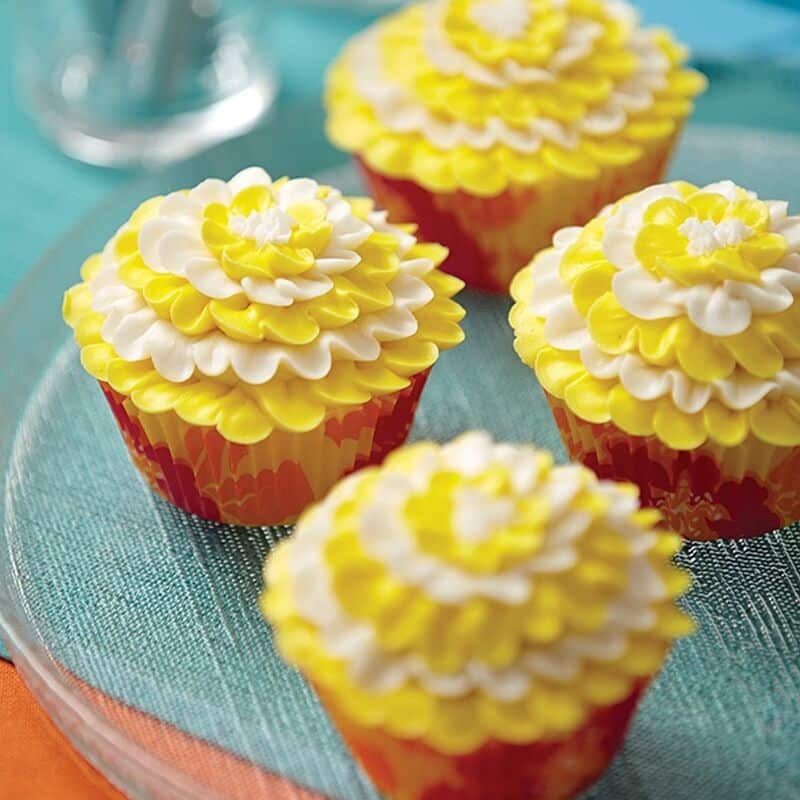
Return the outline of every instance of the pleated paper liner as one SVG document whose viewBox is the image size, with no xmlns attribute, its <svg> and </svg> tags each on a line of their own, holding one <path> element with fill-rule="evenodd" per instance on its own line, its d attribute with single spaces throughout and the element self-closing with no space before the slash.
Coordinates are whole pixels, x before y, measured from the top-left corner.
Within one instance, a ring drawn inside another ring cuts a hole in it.
<svg viewBox="0 0 800 800">
<path fill-rule="evenodd" d="M 539 251 L 550 246 L 554 232 L 564 227 L 585 224 L 607 205 L 626 195 L 661 181 L 680 132 L 647 146 L 644 155 L 630 166 L 605 166 L 597 178 L 588 180 L 559 176 L 533 186 L 511 186 L 496 197 L 481 198 L 460 190 L 449 193 L 434 193 L 409 180 L 397 179 L 374 172 L 362 159 L 357 161 L 363 176 L 378 206 L 389 210 L 391 219 L 417 223 L 421 240 L 438 242 L 450 248 L 450 256 L 442 267 L 462 279 L 471 288 L 491 292 L 506 292 L 513 277 Z"/>
<path fill-rule="evenodd" d="M 800 518 L 800 447 L 783 447 L 770 445 L 751 436 L 738 446 L 726 447 L 710 442 L 690 451 L 674 451 L 654 436 L 640 437 L 629 435 L 612 423 L 594 424 L 581 419 L 571 412 L 563 401 L 547 395 L 569 456 L 591 468 L 601 478 L 633 482 L 639 487 L 643 504 L 658 508 L 664 516 L 666 525 L 688 539 L 700 540 L 750 538 L 786 526 Z"/>
<path fill-rule="evenodd" d="M 607 768 L 621 745 L 645 687 L 640 683 L 628 697 L 616 704 L 595 709 L 580 728 L 563 738 L 543 740 L 523 744 L 489 741 L 473 752 L 461 755 L 451 755 L 439 752 L 420 740 L 398 738 L 379 729 L 364 727 L 353 722 L 330 694 L 315 686 L 329 714 L 352 753 L 384 797 L 390 800 L 494 800 L 525 798 L 540 800 L 567 800 L 576 796 L 595 781 Z"/>
<path fill-rule="evenodd" d="M 291 433 L 277 430 L 257 444 L 241 445 L 226 440 L 214 428 L 191 425 L 172 412 L 150 414 L 139 411 L 130 400 L 104 383 L 100 385 L 119 426 L 134 464 L 157 493 L 185 511 L 209 520 L 240 525 L 272 525 L 292 523 L 308 505 L 322 498 L 338 480 L 357 469 L 381 462 L 387 454 L 406 441 L 429 370 L 412 377 L 410 386 L 399 392 L 374 399 L 360 406 L 333 410 L 322 424 L 308 433 Z"/>
</svg>

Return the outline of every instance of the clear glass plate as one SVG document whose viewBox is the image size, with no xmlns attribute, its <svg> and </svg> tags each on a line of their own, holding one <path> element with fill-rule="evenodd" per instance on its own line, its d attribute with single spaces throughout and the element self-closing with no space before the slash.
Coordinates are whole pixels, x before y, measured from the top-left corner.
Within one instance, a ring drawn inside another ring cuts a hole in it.
<svg viewBox="0 0 800 800">
<path fill-rule="evenodd" d="M 276 174 L 318 174 L 336 162 L 322 139 L 319 111 L 302 110 L 265 131 L 222 146 L 201 157 L 131 183 L 91 215 L 34 267 L 0 314 L 0 465 L 4 487 L 0 509 L 4 519 L 0 548 L 0 624 L 13 659 L 41 703 L 87 758 L 134 798 L 309 798 L 324 795 L 343 800 L 373 800 L 376 796 L 354 766 L 302 679 L 279 661 L 256 607 L 262 560 L 284 529 L 232 529 L 187 517 L 152 495 L 135 473 L 97 388 L 79 367 L 76 349 L 59 313 L 62 291 L 76 280 L 82 259 L 99 248 L 142 199 L 259 162 Z M 800 729 L 800 537 L 789 528 L 745 543 L 687 544 L 680 559 L 695 575 L 695 587 L 685 603 L 701 624 L 697 636 L 680 643 L 647 698 L 622 754 L 588 797 L 621 800 L 733 800 L 796 797 L 800 781 L 797 751 Z M 412 436 L 445 439 L 469 427 L 485 427 L 506 440 L 533 440 L 564 455 L 538 388 L 511 348 L 507 300 L 465 293 L 467 342 L 440 359 L 423 399 Z M 688 131 L 671 174 L 702 183 L 729 176 L 769 197 L 788 199 L 800 209 L 800 139 L 746 130 L 693 127 Z M 326 177 L 344 188 L 355 189 L 355 175 L 341 165 Z"/>
</svg>

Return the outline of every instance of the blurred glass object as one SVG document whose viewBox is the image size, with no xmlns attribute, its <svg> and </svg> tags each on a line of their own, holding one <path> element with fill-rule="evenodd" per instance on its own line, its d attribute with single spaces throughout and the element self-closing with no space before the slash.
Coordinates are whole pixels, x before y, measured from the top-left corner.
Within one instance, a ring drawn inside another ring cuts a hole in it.
<svg viewBox="0 0 800 800">
<path fill-rule="evenodd" d="M 176 160 L 252 128 L 270 108 L 276 93 L 276 79 L 260 50 L 266 3 L 246 0 L 37 0 L 18 4 L 17 66 L 25 100 L 45 132 L 68 154 L 89 163 L 112 166 L 156 165 Z"/>
</svg>

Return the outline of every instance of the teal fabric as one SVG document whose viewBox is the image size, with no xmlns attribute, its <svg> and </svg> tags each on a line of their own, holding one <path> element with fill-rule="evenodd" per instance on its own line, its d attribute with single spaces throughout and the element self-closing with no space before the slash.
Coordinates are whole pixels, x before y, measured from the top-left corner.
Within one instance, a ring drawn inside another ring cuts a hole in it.
<svg viewBox="0 0 800 800">
<path fill-rule="evenodd" d="M 0 463 L 8 485 L 2 506 L 9 546 L 0 547 L 0 604 L 28 623 L 19 630 L 81 679 L 123 701 L 337 800 L 376 800 L 303 681 L 276 656 L 269 629 L 256 611 L 262 562 L 283 529 L 231 529 L 188 517 L 152 495 L 136 474 L 95 384 L 83 373 L 58 313 L 60 293 L 74 279 L 80 259 L 101 244 L 142 197 L 197 181 L 206 172 L 228 175 L 258 156 L 288 172 L 314 172 L 330 161 L 319 135 L 309 134 L 307 152 L 291 154 L 286 148 L 305 129 L 318 132 L 321 119 L 306 112 L 287 117 L 267 140 L 258 133 L 158 175 L 145 176 L 102 207 L 33 273 L 0 320 L 0 341 L 13 342 L 0 369 Z M 700 624 L 698 635 L 680 643 L 646 699 L 630 737 L 612 769 L 586 797 L 598 800 L 750 800 L 796 798 L 800 785 L 800 673 L 798 669 L 800 537 L 794 528 L 748 542 L 687 544 L 680 558 L 696 578 L 685 604 Z M 485 427 L 502 439 L 532 441 L 564 454 L 537 384 L 512 352 L 507 300 L 465 293 L 467 343 L 442 357 L 425 392 L 412 437 L 445 440 L 469 427 Z M 800 141 L 792 137 L 690 130 L 673 173 L 705 182 L 726 173 L 770 196 L 786 197 L 800 206 Z M 352 188 L 351 173 L 333 175 L 335 183 Z"/>
<path fill-rule="evenodd" d="M 40 445 L 16 453 L 16 465 L 25 470 L 14 485 L 14 516 L 6 522 L 27 569 L 21 591 L 56 654 L 90 682 L 262 763 L 282 768 L 300 780 L 348 798 L 369 795 L 299 680 L 277 663 L 251 602 L 258 587 L 258 567 L 273 535 L 268 532 L 222 532 L 201 525 L 184 534 L 185 519 L 149 496 L 127 470 L 119 442 L 93 388 L 80 376 L 68 351 L 49 380 L 76 390 L 50 409 L 54 417 L 28 416 L 29 428 L 48 438 L 47 459 L 41 459 Z M 692 547 L 684 554 L 700 581 L 691 603 L 708 632 L 681 649 L 646 704 L 630 745 L 594 797 L 800 797 L 800 779 L 786 746 L 798 743 L 797 535 L 786 533 L 745 545 Z M 147 177 L 126 189 L 133 176 L 87 167 L 64 158 L 39 136 L 13 90 L 11 3 L 0 2 L 0 172 L 5 178 L 0 204 L 3 264 L 0 268 L 0 302 L 49 247 L 48 269 L 39 273 L 45 319 L 6 315 L 3 344 L 13 341 L 20 355 L 0 364 L 0 439 L 7 450 L 26 395 L 62 335 L 55 300 L 80 261 L 142 196 L 267 159 L 276 171 L 306 172 L 335 163 L 336 156 L 319 137 L 318 97 L 323 69 L 345 38 L 367 19 L 346 13 L 284 8 L 275 10 L 267 49 L 283 75 L 283 95 L 273 126 L 164 175 Z M 761 63 L 765 53 L 790 64 L 800 57 L 799 15 L 750 0 L 643 0 L 646 20 L 668 24 L 697 51 L 699 63 L 712 79 L 712 90 L 700 101 L 696 120 L 800 130 L 798 74 Z M 472 339 L 498 343 L 503 359 L 465 348 L 447 357 L 430 385 L 415 433 L 443 438 L 469 425 L 482 424 L 509 438 L 533 437 L 557 447 L 554 431 L 527 376 L 510 355 L 502 303 L 470 298 Z M 293 732 L 300 721 L 324 746 L 324 760 L 298 763 Z M 295 136 L 273 138 L 280 147 L 266 148 L 263 141 L 284 124 L 284 109 L 311 100 Z M 116 199 L 66 243 L 58 239 L 113 190 Z M 91 463 L 61 446 L 66 431 L 82 446 L 98 437 L 101 444 Z M 119 475 L 120 485 L 91 481 L 87 503 L 71 503 L 94 473 Z M 183 690 L 178 691 L 167 655 L 186 655 Z M 100 524 L 88 499 L 126 512 Z M 779 196 L 791 196 L 799 181 L 789 160 Z M 215 715 L 208 713 L 209 686 L 226 690 Z M 704 165 L 688 162 L 680 174 L 694 178 Z M 242 673 L 243 664 L 264 663 L 262 673 Z M 753 185 L 776 183 L 778 176 L 763 180 L 754 166 Z M 269 748 L 257 738 L 267 719 Z M 454 412 L 445 418 L 437 412 L 445 401 Z M 672 796 L 665 793 L 677 774 L 681 778 Z M 146 649 L 138 643 L 154 632 L 158 634 Z M 498 395 L 512 399 L 507 409 L 497 405 Z M 200 627 L 204 641 L 185 638 Z M 88 567 L 99 562 L 108 567 L 99 574 Z M 175 595 L 175 576 L 187 571 Z M 276 718 L 291 721 L 271 729 Z M 39 543 L 29 551 L 25 537 Z M 131 584 L 140 600 L 130 601 Z"/>
</svg>

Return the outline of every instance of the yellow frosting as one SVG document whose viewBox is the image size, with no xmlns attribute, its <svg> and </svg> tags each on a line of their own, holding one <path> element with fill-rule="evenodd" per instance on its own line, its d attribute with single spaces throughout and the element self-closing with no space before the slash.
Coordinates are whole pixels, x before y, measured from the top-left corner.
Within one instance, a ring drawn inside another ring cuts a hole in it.
<svg viewBox="0 0 800 800">
<path fill-rule="evenodd" d="M 588 0 L 517 0 L 487 0 L 436 0 L 412 5 L 384 19 L 352 41 L 330 71 L 327 90 L 328 132 L 336 146 L 360 155 L 372 168 L 394 177 L 411 179 L 431 190 L 449 192 L 460 188 L 478 196 L 494 196 L 511 184 L 534 184 L 559 176 L 592 180 L 606 165 L 625 166 L 641 158 L 645 145 L 672 136 L 692 109 L 691 99 L 706 87 L 701 74 L 681 68 L 687 54 L 664 30 L 639 31 L 633 11 L 623 4 Z M 481 20 L 488 14 L 502 29 L 509 14 L 522 15 L 509 30 L 494 30 Z"/>
<path fill-rule="evenodd" d="M 463 309 L 450 299 L 464 284 L 436 268 L 448 254 L 444 247 L 416 242 L 412 227 L 395 228 L 364 198 L 343 198 L 331 188 L 308 181 L 272 181 L 262 170 L 248 170 L 229 182 L 209 181 L 190 191 L 150 200 L 138 208 L 101 253 L 88 258 L 81 271 L 83 281 L 65 294 L 63 313 L 80 346 L 82 363 L 89 373 L 130 398 L 139 410 L 150 413 L 173 411 L 190 424 L 216 427 L 226 439 L 247 444 L 266 438 L 274 428 L 298 432 L 311 430 L 323 421 L 329 409 L 361 404 L 373 397 L 404 389 L 412 376 L 433 365 L 440 351 L 461 343 Z"/>
<path fill-rule="evenodd" d="M 727 181 L 703 189 L 681 182 L 652 188 L 622 200 L 581 229 L 568 229 L 556 235 L 553 248 L 540 253 L 511 285 L 516 303 L 510 315 L 518 355 L 534 369 L 543 387 L 583 419 L 596 423 L 611 422 L 634 436 L 656 435 L 673 449 L 693 449 L 708 440 L 735 447 L 750 434 L 772 445 L 800 445 L 800 302 L 800 218 L 787 216 L 785 203 L 766 202 Z"/>
<path fill-rule="evenodd" d="M 474 432 L 443 446 L 423 442 L 394 452 L 380 469 L 367 469 L 345 480 L 321 503 L 304 514 L 292 538 L 280 544 L 267 560 L 262 606 L 285 657 L 337 698 L 337 704 L 358 723 L 405 737 L 420 738 L 443 752 L 466 753 L 490 739 L 521 743 L 563 735 L 579 727 L 592 708 L 618 702 L 659 669 L 672 639 L 692 631 L 692 622 L 672 602 L 689 585 L 689 577 L 669 563 L 680 544 L 679 538 L 658 528 L 659 512 L 639 509 L 636 490 L 629 485 L 600 482 L 583 466 L 554 467 L 550 456 L 531 447 L 493 444 L 488 436 Z"/>
</svg>

